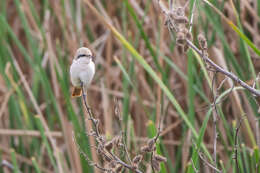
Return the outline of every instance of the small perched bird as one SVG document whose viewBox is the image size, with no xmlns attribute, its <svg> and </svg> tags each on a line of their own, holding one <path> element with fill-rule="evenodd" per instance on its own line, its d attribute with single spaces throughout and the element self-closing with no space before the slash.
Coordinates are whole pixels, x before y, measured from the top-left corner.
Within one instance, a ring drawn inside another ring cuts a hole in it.
<svg viewBox="0 0 260 173">
<path fill-rule="evenodd" d="M 72 93 L 72 97 L 77 97 L 81 96 L 82 92 L 82 86 L 84 90 L 85 89 L 89 86 L 92 80 L 95 73 L 95 65 L 93 61 L 92 60 L 92 53 L 89 48 L 84 47 L 82 47 L 77 50 L 72 63 L 70 67 L 70 75 L 71 81 L 74 87 Z"/>
</svg>

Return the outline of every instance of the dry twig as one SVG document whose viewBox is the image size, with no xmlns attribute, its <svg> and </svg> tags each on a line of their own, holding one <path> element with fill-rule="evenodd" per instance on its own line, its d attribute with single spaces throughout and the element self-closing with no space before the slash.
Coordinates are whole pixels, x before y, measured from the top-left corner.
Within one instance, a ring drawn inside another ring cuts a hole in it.
<svg viewBox="0 0 260 173">
<path fill-rule="evenodd" d="M 142 173 L 140 170 L 130 164 L 127 164 L 127 163 L 123 161 L 118 157 L 111 151 L 114 145 L 114 141 L 116 141 L 112 139 L 111 141 L 106 141 L 103 136 L 101 136 L 98 127 L 99 129 L 99 120 L 94 118 L 94 117 L 90 108 L 87 104 L 86 98 L 86 94 L 84 88 L 83 83 L 81 84 L 82 94 L 83 92 L 82 96 L 83 102 L 88 114 L 88 120 L 90 120 L 92 122 L 93 126 L 93 131 L 88 134 L 94 137 L 95 137 L 97 144 L 98 142 L 97 152 L 101 154 L 105 159 L 105 160 L 109 161 L 110 165 L 111 165 L 109 169 L 106 169 L 90 160 L 85 153 L 80 150 L 78 150 L 82 152 L 80 153 L 85 155 L 84 156 L 89 163 L 93 166 L 104 172 L 115 172 L 115 169 L 123 169 L 119 166 L 117 166 L 118 164 L 124 167 L 137 173 Z M 127 149 L 125 148 L 124 148 L 125 150 Z"/>
<path fill-rule="evenodd" d="M 215 171 L 220 172 L 218 173 L 222 173 L 222 171 L 217 168 L 213 165 L 208 162 L 204 157 L 202 153 L 199 152 L 199 156 L 204 163 Z"/>
</svg>

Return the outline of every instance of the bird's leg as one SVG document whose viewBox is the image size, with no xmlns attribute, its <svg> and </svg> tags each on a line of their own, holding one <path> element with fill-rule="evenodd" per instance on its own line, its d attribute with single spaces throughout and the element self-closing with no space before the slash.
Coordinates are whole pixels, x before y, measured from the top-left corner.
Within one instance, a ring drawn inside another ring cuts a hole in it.
<svg viewBox="0 0 260 173">
<path fill-rule="evenodd" d="M 84 84 L 81 80 L 80 84 L 81 86 L 83 99 L 87 98 L 86 97 L 85 91 L 84 88 Z"/>
<path fill-rule="evenodd" d="M 84 85 L 82 81 L 80 83 L 82 91 L 82 95 L 84 103 L 85 106 L 90 117 L 89 119 L 92 119 L 92 113 L 90 108 L 87 103 L 86 98 L 86 94 L 84 89 Z"/>
<path fill-rule="evenodd" d="M 86 99 L 86 94 L 84 89 L 84 85 L 82 81 L 80 83 L 81 87 L 83 100 L 86 108 L 87 108 L 87 111 L 91 110 L 90 109 L 87 104 Z"/>
</svg>

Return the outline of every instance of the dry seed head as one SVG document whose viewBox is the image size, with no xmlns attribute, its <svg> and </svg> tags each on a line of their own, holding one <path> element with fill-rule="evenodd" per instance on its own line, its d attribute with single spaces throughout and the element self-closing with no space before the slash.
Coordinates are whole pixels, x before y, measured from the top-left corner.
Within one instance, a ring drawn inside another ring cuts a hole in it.
<svg viewBox="0 0 260 173">
<path fill-rule="evenodd" d="M 151 151 L 152 149 L 153 148 L 155 143 L 155 139 L 153 137 L 151 140 L 150 138 L 147 142 L 147 144 Z"/>
<path fill-rule="evenodd" d="M 146 145 L 141 147 L 141 152 L 144 153 L 151 152 L 151 148 L 150 150 L 149 146 Z"/>
<path fill-rule="evenodd" d="M 203 34 L 199 34 L 197 38 L 198 38 L 198 40 L 200 47 L 202 50 L 206 50 L 207 48 L 207 43 L 206 39 Z"/>
<path fill-rule="evenodd" d="M 105 149 L 110 152 L 111 152 L 111 151 L 113 147 L 113 141 L 108 141 L 105 145 Z"/>
<path fill-rule="evenodd" d="M 154 159 L 158 161 L 159 162 L 166 162 L 167 160 L 167 158 L 160 155 L 155 154 L 154 157 Z"/>
<path fill-rule="evenodd" d="M 180 16 L 184 16 L 185 15 L 184 8 L 182 7 L 177 7 L 175 11 L 176 13 L 176 15 Z"/>
<path fill-rule="evenodd" d="M 122 140 L 121 136 L 116 136 L 112 139 L 114 146 L 120 147 L 118 146 L 121 146 L 122 145 L 121 140 Z"/>
<path fill-rule="evenodd" d="M 133 163 L 138 164 L 142 161 L 143 157 L 142 155 L 138 155 L 133 158 Z"/>
<path fill-rule="evenodd" d="M 187 52 L 189 48 L 189 47 L 186 43 L 184 46 L 184 52 Z"/>
<path fill-rule="evenodd" d="M 176 16 L 172 18 L 174 19 L 172 20 L 174 20 L 176 24 L 184 24 L 185 25 L 189 23 L 189 21 L 187 17 L 185 16 Z"/>
<path fill-rule="evenodd" d="M 108 167 L 109 165 L 109 168 L 113 168 L 112 169 L 116 168 L 117 164 L 115 160 L 113 160 L 109 163 Z"/>
<path fill-rule="evenodd" d="M 153 158 L 151 162 L 152 168 L 156 171 L 160 171 L 160 163 L 156 160 Z"/>
<path fill-rule="evenodd" d="M 186 34 L 186 38 L 191 41 L 193 40 L 193 35 L 192 37 L 191 31 L 190 33 L 187 29 L 188 32 Z"/>
<path fill-rule="evenodd" d="M 176 36 L 176 40 L 177 44 L 181 45 L 185 44 L 186 40 L 185 39 L 185 33 L 181 32 L 177 32 Z"/>
</svg>

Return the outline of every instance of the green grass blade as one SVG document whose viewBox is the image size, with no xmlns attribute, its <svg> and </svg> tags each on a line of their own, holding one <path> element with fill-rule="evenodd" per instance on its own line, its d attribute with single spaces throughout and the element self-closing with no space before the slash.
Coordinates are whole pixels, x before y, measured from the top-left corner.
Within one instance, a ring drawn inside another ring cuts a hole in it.
<svg viewBox="0 0 260 173">
<path fill-rule="evenodd" d="M 244 34 L 243 33 L 237 26 L 233 24 L 233 22 L 223 15 L 223 13 L 218 10 L 215 6 L 208 1 L 207 0 L 203 0 L 203 1 L 216 11 L 224 20 L 240 37 L 241 38 L 249 45 L 256 54 L 260 56 L 260 49 L 257 48 L 251 40 L 250 42 L 250 39 Z"/>
<path fill-rule="evenodd" d="M 158 58 L 158 57 L 155 52 L 151 44 L 150 43 L 149 39 L 144 30 L 141 23 L 138 19 L 133 9 L 128 2 L 128 0 L 124 0 L 124 2 L 126 5 L 130 14 L 134 20 L 138 28 L 141 35 L 145 42 L 147 48 L 152 56 L 154 61 L 156 65 L 156 66 L 161 73 L 163 73 L 162 68 L 159 63 Z"/>
<path fill-rule="evenodd" d="M 35 117 L 38 128 L 40 131 L 41 136 L 43 140 L 43 142 L 47 150 L 48 154 L 49 157 L 54 168 L 57 173 L 58 171 L 57 164 L 56 164 L 53 151 L 49 143 L 46 135 L 45 134 L 43 126 L 39 117 L 35 116 L 37 117 Z"/>
<path fill-rule="evenodd" d="M 41 173 L 39 166 L 34 157 L 31 158 L 31 159 L 36 172 L 37 173 Z"/>
<path fill-rule="evenodd" d="M 210 108 L 206 115 L 205 119 L 204 120 L 201 128 L 199 134 L 199 136 L 196 143 L 196 148 L 193 150 L 192 159 L 197 169 L 198 166 L 198 155 L 199 150 L 201 147 L 203 140 L 203 139 L 206 129 L 208 122 L 209 119 L 212 112 L 212 108 Z M 193 170 L 194 172 L 193 167 L 188 167 L 188 172 L 193 172 Z"/>
<path fill-rule="evenodd" d="M 11 157 L 13 168 L 12 168 L 14 173 L 20 173 L 16 158 L 15 150 L 13 149 L 11 149 Z"/>
</svg>

